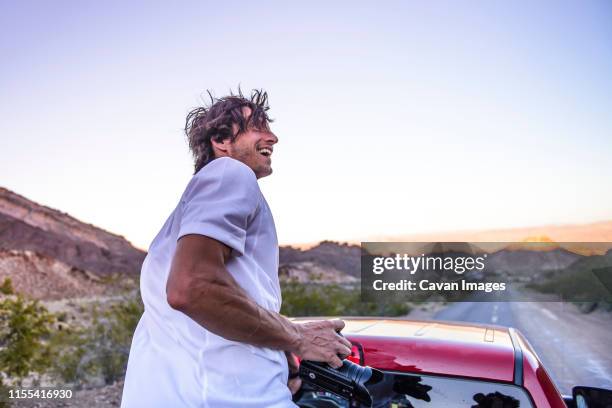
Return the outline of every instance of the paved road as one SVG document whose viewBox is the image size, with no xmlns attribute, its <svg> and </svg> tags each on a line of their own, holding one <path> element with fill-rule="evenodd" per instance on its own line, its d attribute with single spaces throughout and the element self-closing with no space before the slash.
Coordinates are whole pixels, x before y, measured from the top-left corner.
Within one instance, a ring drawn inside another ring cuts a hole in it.
<svg viewBox="0 0 612 408">
<path fill-rule="evenodd" d="M 433 319 L 492 324 L 514 327 L 521 331 L 529 341 L 558 387 L 563 394 L 570 394 L 573 385 L 587 385 L 612 389 L 612 313 L 596 312 L 584 315 L 572 304 L 557 302 L 464 302 L 451 304 L 436 314 Z"/>
</svg>

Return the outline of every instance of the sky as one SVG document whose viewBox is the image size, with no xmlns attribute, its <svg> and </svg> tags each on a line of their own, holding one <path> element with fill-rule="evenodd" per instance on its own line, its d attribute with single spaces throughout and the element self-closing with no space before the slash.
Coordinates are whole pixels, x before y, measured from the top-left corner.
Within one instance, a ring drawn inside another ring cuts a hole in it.
<svg viewBox="0 0 612 408">
<path fill-rule="evenodd" d="M 612 3 L 608 1 L 536 1 L 239 2 L 0 1 L 0 186 L 125 237 L 141 248 L 147 247 L 175 206 L 192 174 L 192 161 L 182 129 L 187 111 L 201 104 L 207 88 L 219 97 L 240 85 L 244 91 L 259 87 L 269 92 L 273 131 L 280 137 L 273 156 L 274 173 L 259 183 L 272 209 L 281 243 L 306 243 L 326 239 L 360 241 L 376 236 L 588 222 L 612 219 Z"/>
</svg>

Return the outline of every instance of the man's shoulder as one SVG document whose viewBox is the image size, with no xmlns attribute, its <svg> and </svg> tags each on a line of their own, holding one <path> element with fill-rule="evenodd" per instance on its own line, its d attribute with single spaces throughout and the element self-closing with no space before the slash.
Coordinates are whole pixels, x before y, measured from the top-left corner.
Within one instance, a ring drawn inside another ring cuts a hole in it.
<svg viewBox="0 0 612 408">
<path fill-rule="evenodd" d="M 209 194 L 221 194 L 229 196 L 238 194 L 258 202 L 261 200 L 261 192 L 255 174 L 251 168 L 240 161 L 227 157 L 223 157 L 212 160 L 195 174 L 190 181 L 183 195 L 182 200 L 188 200 L 191 196 L 202 193 Z"/>
<path fill-rule="evenodd" d="M 232 181 L 237 181 L 242 180 L 246 182 L 258 182 L 254 172 L 249 166 L 238 160 L 228 157 L 221 157 L 211 161 L 207 164 L 193 176 L 199 178 L 203 177 L 205 178 L 214 177 L 212 178 L 220 177 L 227 178 Z"/>
</svg>

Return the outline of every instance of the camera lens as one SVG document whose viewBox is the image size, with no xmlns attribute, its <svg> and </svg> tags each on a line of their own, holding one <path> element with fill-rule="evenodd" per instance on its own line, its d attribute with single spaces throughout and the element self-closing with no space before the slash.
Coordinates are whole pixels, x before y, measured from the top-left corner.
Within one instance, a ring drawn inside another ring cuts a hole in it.
<svg viewBox="0 0 612 408">
<path fill-rule="evenodd" d="M 368 387 L 377 383 L 383 379 L 384 374 L 378 370 L 365 366 L 361 366 L 348 360 L 343 360 L 343 364 L 341 368 L 338 369 L 338 372 L 345 376 L 351 381 L 355 383 L 355 391 L 357 395 L 357 399 L 366 400 L 370 400 Z"/>
<path fill-rule="evenodd" d="M 366 406 L 372 406 L 372 399 L 367 388 L 382 381 L 384 374 L 377 370 L 370 367 L 363 367 L 348 360 L 344 360 L 342 365 L 339 369 L 334 369 L 324 363 L 308 361 L 302 361 L 300 368 L 300 377 L 306 382 L 319 387 L 325 390 L 348 399 L 354 400 Z"/>
</svg>

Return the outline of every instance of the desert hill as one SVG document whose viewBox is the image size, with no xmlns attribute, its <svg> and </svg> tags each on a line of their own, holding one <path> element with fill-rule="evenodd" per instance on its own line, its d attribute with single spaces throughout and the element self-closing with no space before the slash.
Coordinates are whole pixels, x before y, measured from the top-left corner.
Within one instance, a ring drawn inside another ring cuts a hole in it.
<svg viewBox="0 0 612 408">
<path fill-rule="evenodd" d="M 279 259 L 280 267 L 285 266 L 297 265 L 303 263 L 310 263 L 329 270 L 334 270 L 338 274 L 343 274 L 351 276 L 355 278 L 360 276 L 360 246 L 330 241 L 323 241 L 318 244 L 308 249 L 301 249 L 290 246 L 286 246 L 280 247 Z M 342 280 L 341 275 L 337 278 Z"/>
<path fill-rule="evenodd" d="M 6 278 L 10 279 L 14 291 L 30 298 L 45 300 L 57 300 L 67 298 L 84 297 L 106 293 L 107 286 L 97 276 L 44 255 L 29 251 L 11 250 L 0 250 L 0 282 L 4 282 Z"/>
<path fill-rule="evenodd" d="M 62 212 L 36 203 L 7 189 L 0 187 L 0 249 L 7 250 L 30 251 L 61 262 L 67 265 L 98 275 L 124 274 L 135 275 L 139 273 L 145 253 L 131 245 L 125 238 L 108 232 L 89 224 L 84 223 Z"/>
<path fill-rule="evenodd" d="M 537 281 L 544 275 L 559 274 L 574 263 L 584 258 L 584 256 L 567 250 L 563 248 L 554 248 L 556 249 L 546 251 L 519 249 L 506 249 L 491 253 L 486 262 L 487 270 L 506 276 L 506 279 L 510 280 Z"/>
<path fill-rule="evenodd" d="M 124 238 L 78 220 L 57 210 L 36 203 L 7 189 L 0 187 L 0 283 L 9 277 L 14 290 L 29 297 L 44 300 L 81 297 L 103 294 L 112 288 L 107 284 L 114 281 L 113 277 L 137 276 L 146 253 L 134 247 Z"/>
</svg>

